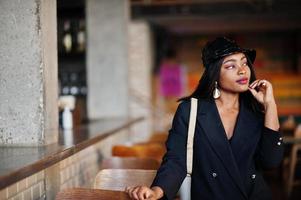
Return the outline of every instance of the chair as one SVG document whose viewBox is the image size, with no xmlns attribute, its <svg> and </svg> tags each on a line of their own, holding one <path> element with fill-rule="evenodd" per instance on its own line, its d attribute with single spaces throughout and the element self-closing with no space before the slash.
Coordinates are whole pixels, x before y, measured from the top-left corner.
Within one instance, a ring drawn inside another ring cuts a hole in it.
<svg viewBox="0 0 301 200">
<path fill-rule="evenodd" d="M 118 157 L 109 157 L 111 158 L 106 158 L 103 160 L 100 168 L 103 169 L 140 169 L 153 170 L 157 170 L 159 167 L 159 163 L 157 160 L 149 158 L 144 158 L 126 157 L 122 157 L 124 158 Z"/>
<path fill-rule="evenodd" d="M 71 189 L 66 189 L 59 192 L 56 196 L 56 200 L 130 200 L 130 198 L 127 193 L 121 191 L 117 191 L 103 190 L 98 189 L 78 188 L 69 188 Z"/>
<path fill-rule="evenodd" d="M 154 133 L 154 135 L 153 133 L 149 139 L 149 142 L 155 142 L 164 144 L 166 142 L 168 135 L 167 133 Z"/>
<path fill-rule="evenodd" d="M 150 186 L 156 174 L 156 170 L 152 170 L 130 169 L 104 169 L 99 172 L 96 176 L 94 182 L 94 189 L 112 190 L 117 191 L 124 191 L 126 186 L 134 186 L 139 185 Z"/>
<path fill-rule="evenodd" d="M 166 151 L 165 146 L 159 143 L 155 143 L 149 142 L 151 143 L 145 143 L 135 144 L 131 146 L 121 145 L 117 145 L 113 146 L 112 151 L 112 155 L 114 156 L 125 157 L 129 157 L 148 158 L 152 158 L 160 162 L 161 162 L 162 158 Z"/>
<path fill-rule="evenodd" d="M 281 132 L 285 134 L 283 135 L 293 135 L 294 131 L 296 127 L 296 123 L 295 119 L 293 115 L 289 115 L 291 116 L 288 116 L 288 118 L 282 122 L 280 128 L 281 126 Z"/>
<path fill-rule="evenodd" d="M 295 179 L 294 181 L 295 175 L 296 167 L 298 160 L 298 153 L 301 149 L 301 144 L 299 143 L 297 143 L 292 145 L 292 148 L 290 156 L 289 165 L 289 170 L 287 182 L 287 194 L 289 197 L 291 193 L 294 185 Z M 301 125 L 298 125 L 294 132 L 294 137 L 297 138 L 301 138 Z"/>
</svg>

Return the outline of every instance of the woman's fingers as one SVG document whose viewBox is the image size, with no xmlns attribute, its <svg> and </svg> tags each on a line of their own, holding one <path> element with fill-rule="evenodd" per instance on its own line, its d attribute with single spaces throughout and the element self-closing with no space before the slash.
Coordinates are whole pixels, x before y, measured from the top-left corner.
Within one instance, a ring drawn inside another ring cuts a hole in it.
<svg viewBox="0 0 301 200">
<path fill-rule="evenodd" d="M 131 199 L 138 199 L 137 196 L 136 194 L 135 196 L 135 189 L 138 187 L 126 187 L 125 189 L 125 193 L 126 191 L 129 195 Z"/>
<path fill-rule="evenodd" d="M 145 196 L 145 199 L 153 198 L 154 194 L 153 196 L 153 191 L 149 190 L 148 189 L 145 193 L 144 198 Z"/>
<path fill-rule="evenodd" d="M 138 200 L 144 200 L 149 197 L 148 193 L 150 189 L 148 187 L 142 186 L 138 186 L 134 187 L 127 187 L 125 190 L 129 195 L 131 199 Z"/>
<path fill-rule="evenodd" d="M 251 88 L 249 88 L 249 91 L 253 94 L 251 95 L 256 96 L 257 95 L 257 91 L 255 89 Z"/>
<path fill-rule="evenodd" d="M 140 187 L 137 193 L 139 200 L 143 200 L 147 198 L 146 196 L 148 188 L 144 186 L 143 186 L 141 187 Z"/>
<path fill-rule="evenodd" d="M 127 192 L 128 193 L 131 187 L 125 187 L 125 192 Z"/>
<path fill-rule="evenodd" d="M 249 88 L 248 88 L 251 93 L 257 100 L 259 102 L 263 104 L 269 103 L 270 102 L 274 102 L 273 92 L 272 85 L 269 81 L 262 79 L 258 79 L 249 85 Z"/>
<path fill-rule="evenodd" d="M 149 199 L 154 200 L 154 193 L 152 189 L 148 187 L 144 186 L 137 186 L 135 187 L 126 187 L 125 190 L 129 195 L 131 199 L 138 200 L 145 200 Z"/>
<path fill-rule="evenodd" d="M 254 89 L 257 87 L 260 89 L 263 89 L 261 88 L 266 87 L 269 82 L 263 79 L 263 80 L 258 79 L 256 80 L 251 84 L 250 83 L 249 88 Z"/>
<path fill-rule="evenodd" d="M 138 193 L 140 187 L 138 186 L 139 187 L 135 187 L 132 192 L 133 199 L 138 200 L 139 200 Z"/>
<path fill-rule="evenodd" d="M 128 187 L 127 186 L 126 191 L 130 197 L 132 200 L 133 198 L 132 192 L 134 188 L 134 187 Z"/>
<path fill-rule="evenodd" d="M 256 84 L 261 80 L 258 79 L 256 80 L 249 85 L 250 88 L 254 88 L 258 85 Z"/>
<path fill-rule="evenodd" d="M 269 81 L 264 80 L 260 80 L 258 83 L 258 86 L 266 87 L 268 82 Z"/>
<path fill-rule="evenodd" d="M 145 194 L 145 200 L 156 200 L 156 199 L 152 190 L 150 189 L 151 190 L 147 190 Z"/>
</svg>

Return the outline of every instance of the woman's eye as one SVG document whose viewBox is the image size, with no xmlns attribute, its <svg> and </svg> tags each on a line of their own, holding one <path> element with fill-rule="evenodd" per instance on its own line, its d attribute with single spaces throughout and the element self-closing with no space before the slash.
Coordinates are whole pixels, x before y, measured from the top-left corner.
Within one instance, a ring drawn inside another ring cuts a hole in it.
<svg viewBox="0 0 301 200">
<path fill-rule="evenodd" d="M 227 66 L 226 69 L 232 69 L 236 66 L 233 65 L 229 65 L 231 66 Z"/>
<path fill-rule="evenodd" d="M 248 66 L 248 64 L 247 63 L 243 63 L 243 66 Z"/>
</svg>

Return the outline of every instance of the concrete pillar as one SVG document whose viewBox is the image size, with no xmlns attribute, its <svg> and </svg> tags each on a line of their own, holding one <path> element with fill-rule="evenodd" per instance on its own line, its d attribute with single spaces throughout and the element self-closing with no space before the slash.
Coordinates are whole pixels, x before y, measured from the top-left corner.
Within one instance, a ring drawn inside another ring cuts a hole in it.
<svg viewBox="0 0 301 200">
<path fill-rule="evenodd" d="M 1 0 L 0 3 L 0 99 L 0 145 L 25 145 L 25 146 L 50 144 L 57 141 L 58 135 L 57 81 L 57 37 L 56 14 L 56 1 L 50 0 L 28 0 L 24 1 L 16 0 Z"/>
<path fill-rule="evenodd" d="M 143 21 L 132 21 L 129 26 L 129 92 L 129 112 L 131 117 L 145 117 L 145 120 L 136 125 L 131 127 L 130 136 L 132 141 L 135 142 L 143 141 L 147 140 L 152 132 L 152 113 L 154 109 L 152 106 L 152 98 L 151 81 L 153 61 L 153 55 L 152 36 L 150 28 L 147 22 Z"/>
<path fill-rule="evenodd" d="M 128 116 L 128 43 L 128 30 L 129 8 L 129 2 L 126 0 L 86 0 L 86 7 L 87 31 L 87 64 L 88 104 L 87 106 L 89 119 L 95 119 L 107 117 L 123 117 Z"/>
</svg>

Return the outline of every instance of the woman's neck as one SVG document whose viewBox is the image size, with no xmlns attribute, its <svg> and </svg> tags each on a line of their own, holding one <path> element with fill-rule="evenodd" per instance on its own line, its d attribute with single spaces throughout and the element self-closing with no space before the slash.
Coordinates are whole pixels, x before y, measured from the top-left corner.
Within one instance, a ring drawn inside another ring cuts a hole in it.
<svg viewBox="0 0 301 200">
<path fill-rule="evenodd" d="M 215 100 L 215 101 L 219 108 L 220 107 L 227 109 L 239 109 L 239 94 L 237 93 L 230 93 L 222 92 L 221 90 L 221 94 L 219 98 Z"/>
</svg>

